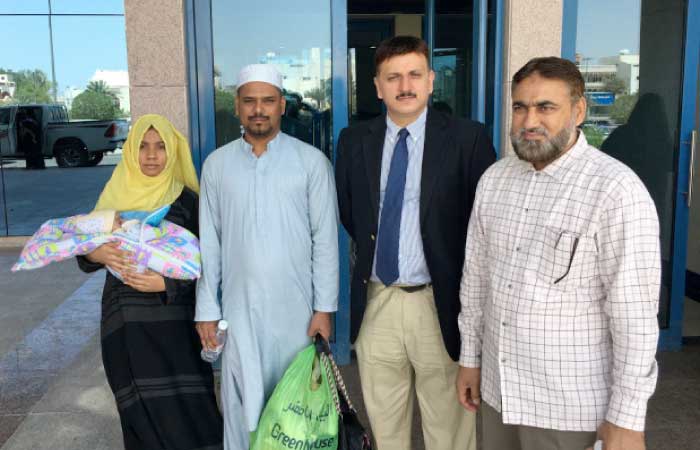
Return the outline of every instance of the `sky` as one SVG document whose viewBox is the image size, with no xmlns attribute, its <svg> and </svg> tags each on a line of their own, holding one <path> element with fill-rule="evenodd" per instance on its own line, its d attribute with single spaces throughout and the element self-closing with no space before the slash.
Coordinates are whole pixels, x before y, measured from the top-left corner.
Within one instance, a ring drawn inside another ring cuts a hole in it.
<svg viewBox="0 0 700 450">
<path fill-rule="evenodd" d="M 52 14 L 78 13 L 85 14 L 124 14 L 124 0 L 50 0 Z M 48 14 L 49 10 L 49 0 L 0 0 L 0 14 Z"/>
<path fill-rule="evenodd" d="M 259 57 L 271 51 L 280 55 L 302 57 L 302 51 L 314 48 L 329 49 L 331 45 L 330 1 L 326 0 L 268 0 L 256 1 L 252 8 L 250 0 L 212 0 L 213 36 L 215 66 L 221 70 L 223 79 L 225 85 L 234 84 L 239 70 L 245 65 L 258 62 Z"/>
<path fill-rule="evenodd" d="M 639 54 L 639 40 L 641 9 L 641 0 L 578 0 L 577 40 L 576 45 L 576 52 L 581 54 L 585 57 L 597 58 L 617 55 L 621 49 L 627 49 L 633 54 Z"/>
<path fill-rule="evenodd" d="M 97 69 L 110 70 L 127 70 L 127 58 L 124 16 L 83 16 L 52 16 L 56 78 L 59 96 L 68 86 L 83 88 Z M 51 67 L 48 15 L 24 16 L 2 15 L 7 14 L 45 14 L 48 9 L 48 0 L 0 0 L 0 68 L 16 70 L 29 69 L 42 69 L 51 79 Z M 53 13 L 123 13 L 123 0 L 51 0 Z"/>
</svg>

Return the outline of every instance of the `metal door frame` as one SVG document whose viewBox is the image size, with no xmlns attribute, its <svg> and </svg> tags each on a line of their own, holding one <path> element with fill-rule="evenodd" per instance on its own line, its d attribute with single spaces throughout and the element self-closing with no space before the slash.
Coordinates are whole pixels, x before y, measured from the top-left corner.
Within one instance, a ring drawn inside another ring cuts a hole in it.
<svg viewBox="0 0 700 450">
<path fill-rule="evenodd" d="M 697 108 L 700 79 L 700 35 L 697 31 L 700 26 L 700 0 L 687 0 L 685 33 L 684 40 L 683 81 L 681 101 L 681 117 L 679 131 L 679 147 L 675 201 L 672 250 L 671 284 L 668 317 L 668 327 L 660 330 L 659 350 L 680 350 L 682 344 L 687 254 L 689 207 L 687 198 L 690 174 L 691 150 L 691 135 L 697 124 Z M 563 12 L 562 57 L 575 61 L 578 0 L 565 0 Z"/>
<path fill-rule="evenodd" d="M 211 1 L 185 0 L 184 4 L 190 122 L 189 133 L 194 164 L 199 174 L 205 158 L 216 148 L 214 95 L 214 66 Z M 473 0 L 473 46 L 475 63 L 472 68 L 474 84 L 472 103 L 472 119 L 484 122 L 486 118 L 486 102 L 489 97 L 493 99 L 494 116 L 493 137 L 497 150 L 501 127 L 501 91 L 502 44 L 504 0 Z M 335 143 L 341 130 L 348 125 L 348 101 L 347 0 L 331 0 L 332 104 L 333 136 Z M 350 240 L 343 227 L 339 225 L 340 267 L 340 281 L 339 306 L 336 314 L 334 351 L 338 363 L 347 365 L 350 361 L 350 267 L 349 262 Z M 427 33 L 426 38 L 432 55 L 435 21 L 435 0 L 426 0 Z M 496 36 L 492 48 L 487 43 L 488 1 L 496 2 Z M 486 92 L 486 63 L 489 50 L 495 52 L 495 75 L 494 92 Z"/>
</svg>

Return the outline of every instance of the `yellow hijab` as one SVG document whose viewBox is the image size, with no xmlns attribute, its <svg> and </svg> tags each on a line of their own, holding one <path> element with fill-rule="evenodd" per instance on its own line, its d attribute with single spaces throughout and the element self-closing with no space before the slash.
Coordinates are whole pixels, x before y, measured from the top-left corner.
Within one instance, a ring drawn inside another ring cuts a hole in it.
<svg viewBox="0 0 700 450">
<path fill-rule="evenodd" d="M 115 168 L 111 177 L 105 186 L 97 202 L 95 210 L 113 209 L 119 211 L 137 210 L 142 211 L 151 211 L 175 201 L 181 195 L 184 185 L 199 194 L 199 185 L 187 140 L 182 134 L 178 132 L 170 121 L 161 115 L 148 114 L 139 118 L 134 124 L 123 147 L 122 159 Z M 141 142 L 145 134 L 152 127 L 159 133 L 165 144 L 167 159 L 165 168 L 159 175 L 152 177 L 143 174 L 138 161 Z"/>
</svg>

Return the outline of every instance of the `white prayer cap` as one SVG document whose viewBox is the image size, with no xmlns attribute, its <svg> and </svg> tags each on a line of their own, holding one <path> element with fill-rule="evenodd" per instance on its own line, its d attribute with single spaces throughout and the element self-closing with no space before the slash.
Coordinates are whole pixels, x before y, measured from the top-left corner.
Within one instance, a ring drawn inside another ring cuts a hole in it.
<svg viewBox="0 0 700 450">
<path fill-rule="evenodd" d="M 241 87 L 245 84 L 251 82 L 264 82 L 273 85 L 282 91 L 282 75 L 273 65 L 267 64 L 252 64 L 244 67 L 239 71 L 237 88 Z"/>
</svg>

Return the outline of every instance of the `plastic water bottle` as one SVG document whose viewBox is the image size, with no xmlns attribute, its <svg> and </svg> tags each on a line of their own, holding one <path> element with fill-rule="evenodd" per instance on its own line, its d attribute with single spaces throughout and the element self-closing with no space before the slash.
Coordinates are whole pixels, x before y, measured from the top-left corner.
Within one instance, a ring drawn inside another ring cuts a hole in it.
<svg viewBox="0 0 700 450">
<path fill-rule="evenodd" d="M 206 347 L 202 349 L 201 354 L 201 358 L 205 361 L 211 363 L 215 362 L 219 357 L 223 349 L 226 340 L 226 336 L 228 325 L 227 320 L 221 320 L 218 322 L 216 335 L 217 345 L 214 349 L 210 349 Z"/>
</svg>

